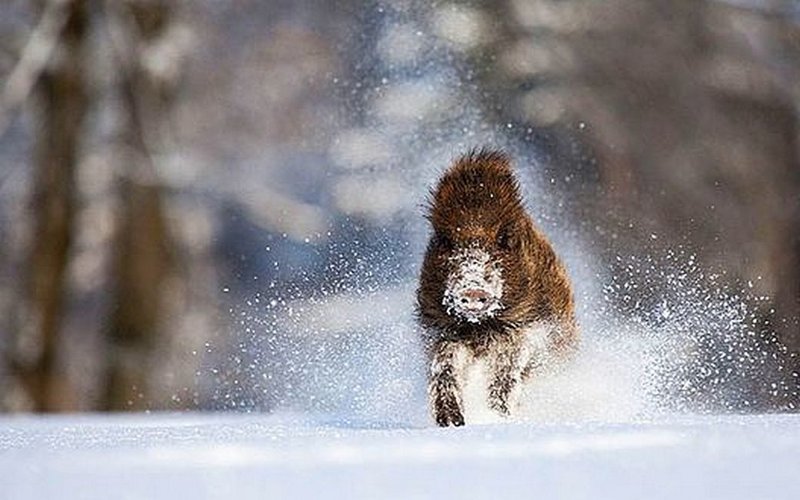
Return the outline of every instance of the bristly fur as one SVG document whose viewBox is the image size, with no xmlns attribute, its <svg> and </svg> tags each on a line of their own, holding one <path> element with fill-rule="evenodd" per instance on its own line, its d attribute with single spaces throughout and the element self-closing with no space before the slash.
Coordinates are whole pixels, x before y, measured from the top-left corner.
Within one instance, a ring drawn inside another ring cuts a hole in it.
<svg viewBox="0 0 800 500">
<path fill-rule="evenodd" d="M 464 420 L 460 402 L 465 359 L 486 358 L 492 368 L 489 405 L 505 415 L 513 409 L 512 396 L 522 379 L 531 373 L 535 359 L 564 357 L 578 341 L 572 290 L 565 270 L 550 244 L 525 211 L 518 183 L 506 154 L 500 151 L 482 149 L 471 151 L 457 159 L 442 177 L 430 196 L 427 217 L 433 229 L 424 260 L 417 295 L 418 319 L 424 330 L 431 357 L 431 370 L 429 388 L 434 415 L 439 425 L 460 425 Z M 476 246 L 489 254 L 493 265 L 501 266 L 503 279 L 502 308 L 497 314 L 478 323 L 465 321 L 450 313 L 443 304 L 446 281 L 453 270 L 453 253 Z M 546 339 L 546 353 L 531 353 L 524 333 L 537 325 L 548 325 L 549 333 Z"/>
</svg>

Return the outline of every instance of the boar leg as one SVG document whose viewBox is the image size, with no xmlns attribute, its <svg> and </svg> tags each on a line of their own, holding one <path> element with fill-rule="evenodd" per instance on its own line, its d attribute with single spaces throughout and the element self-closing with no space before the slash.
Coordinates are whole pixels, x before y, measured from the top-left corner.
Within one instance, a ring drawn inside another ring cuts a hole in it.
<svg viewBox="0 0 800 500">
<path fill-rule="evenodd" d="M 441 341 L 435 346 L 431 363 L 428 392 L 433 413 L 437 425 L 443 427 L 451 425 L 456 426 L 464 425 L 463 409 L 461 392 L 463 385 L 462 379 L 466 357 L 465 347 L 451 341 Z"/>
<path fill-rule="evenodd" d="M 509 416 L 516 406 L 520 383 L 523 375 L 523 370 L 527 362 L 523 357 L 523 351 L 515 346 L 508 346 L 497 352 L 491 361 L 491 379 L 488 390 L 488 404 L 491 409 L 504 416 Z"/>
</svg>

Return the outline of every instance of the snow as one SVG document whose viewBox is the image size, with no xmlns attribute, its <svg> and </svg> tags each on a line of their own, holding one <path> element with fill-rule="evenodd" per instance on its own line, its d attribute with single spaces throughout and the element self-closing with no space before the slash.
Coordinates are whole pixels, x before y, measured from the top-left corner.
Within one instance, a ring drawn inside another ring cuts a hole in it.
<svg viewBox="0 0 800 500">
<path fill-rule="evenodd" d="M 224 414 L 153 414 L 120 416 L 7 417 L 0 420 L 0 498 L 18 500 L 52 498 L 98 499 L 363 498 L 613 498 L 795 498 L 798 460 L 800 456 L 800 415 L 670 416 L 656 421 L 617 423 L 521 423 L 471 426 L 443 429 L 309 416 Z"/>
</svg>

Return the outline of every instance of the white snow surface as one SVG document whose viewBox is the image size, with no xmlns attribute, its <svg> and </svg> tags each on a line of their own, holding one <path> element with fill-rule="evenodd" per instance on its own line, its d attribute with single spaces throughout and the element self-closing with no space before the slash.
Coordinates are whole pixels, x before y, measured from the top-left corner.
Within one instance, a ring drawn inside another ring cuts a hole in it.
<svg viewBox="0 0 800 500">
<path fill-rule="evenodd" d="M 350 499 L 501 498 L 761 499 L 796 498 L 796 484 L 800 461 L 800 415 L 668 416 L 652 422 L 516 423 L 470 426 L 459 428 L 410 427 L 347 419 L 288 415 L 198 414 L 106 416 L 6 417 L 0 420 L 0 499 L 121 499 L 346 498 Z"/>
</svg>

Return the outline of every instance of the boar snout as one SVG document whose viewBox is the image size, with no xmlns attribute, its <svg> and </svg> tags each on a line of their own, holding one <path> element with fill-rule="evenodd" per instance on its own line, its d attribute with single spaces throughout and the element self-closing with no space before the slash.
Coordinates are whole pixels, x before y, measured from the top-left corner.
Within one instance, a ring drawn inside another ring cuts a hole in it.
<svg viewBox="0 0 800 500">
<path fill-rule="evenodd" d="M 467 310 L 477 312 L 482 312 L 490 306 L 490 294 L 485 290 L 477 288 L 470 288 L 463 291 L 458 299 L 461 307 Z"/>
</svg>

